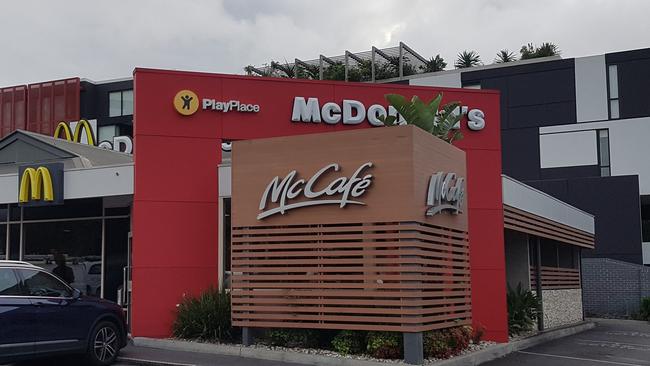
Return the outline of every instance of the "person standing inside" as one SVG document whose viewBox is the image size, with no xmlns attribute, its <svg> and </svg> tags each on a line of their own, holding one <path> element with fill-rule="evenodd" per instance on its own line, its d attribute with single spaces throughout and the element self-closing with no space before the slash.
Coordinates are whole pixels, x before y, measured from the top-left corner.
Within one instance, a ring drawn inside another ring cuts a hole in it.
<svg viewBox="0 0 650 366">
<path fill-rule="evenodd" d="M 65 255 L 60 253 L 56 253 L 54 257 L 55 262 L 57 266 L 53 269 L 52 273 L 54 274 L 69 284 L 73 283 L 75 279 L 74 274 L 72 269 L 66 265 L 66 259 Z"/>
</svg>

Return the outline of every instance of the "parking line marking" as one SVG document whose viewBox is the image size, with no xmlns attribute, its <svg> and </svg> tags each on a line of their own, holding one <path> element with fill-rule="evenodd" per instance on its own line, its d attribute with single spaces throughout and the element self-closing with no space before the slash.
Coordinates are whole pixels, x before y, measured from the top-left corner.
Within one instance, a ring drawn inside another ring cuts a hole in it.
<svg viewBox="0 0 650 366">
<path fill-rule="evenodd" d="M 575 357 L 556 355 L 531 352 L 523 351 L 518 351 L 518 353 L 533 355 L 546 357 L 550 357 L 574 360 L 592 362 L 626 366 L 644 366 L 643 364 L 639 364 L 627 363 L 611 361 L 606 361 L 594 359 L 581 358 Z"/>
<path fill-rule="evenodd" d="M 162 361 L 149 360 L 135 358 L 125 357 L 118 357 L 117 361 L 141 363 L 144 364 L 148 364 L 176 366 L 198 366 L 194 364 L 179 363 Z"/>
<path fill-rule="evenodd" d="M 598 340 L 578 339 L 576 340 L 579 341 L 589 342 L 598 343 L 608 343 L 617 344 L 628 345 L 646 347 L 650 347 L 650 344 L 642 344 L 632 343 L 618 342 L 612 341 Z"/>
</svg>

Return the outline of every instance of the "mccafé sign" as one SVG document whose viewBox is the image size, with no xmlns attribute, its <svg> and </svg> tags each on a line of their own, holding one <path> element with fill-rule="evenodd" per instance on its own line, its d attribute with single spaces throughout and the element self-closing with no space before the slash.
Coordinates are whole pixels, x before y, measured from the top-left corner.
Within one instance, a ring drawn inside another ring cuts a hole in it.
<svg viewBox="0 0 650 366">
<path fill-rule="evenodd" d="M 387 108 L 379 104 L 373 104 L 367 108 L 362 102 L 356 100 L 344 99 L 341 104 L 333 102 L 327 102 L 321 105 L 319 98 L 306 98 L 299 96 L 294 98 L 291 120 L 293 122 L 299 122 L 324 123 L 333 125 L 341 123 L 347 125 L 356 125 L 366 121 L 371 125 L 377 127 L 385 126 L 379 117 L 394 116 L 398 115 L 397 110 L 391 106 Z M 479 131 L 485 127 L 485 116 L 482 110 L 478 109 L 470 109 L 466 106 L 461 106 L 457 112 L 467 116 L 467 125 L 470 130 Z M 404 122 L 401 118 L 399 122 Z M 461 128 L 458 124 L 457 128 Z"/>
<path fill-rule="evenodd" d="M 426 216 L 433 216 L 444 211 L 454 214 L 462 213 L 462 206 L 465 194 L 465 178 L 459 177 L 454 173 L 437 172 L 430 177 L 427 195 L 427 209 L 425 213 Z"/>
<path fill-rule="evenodd" d="M 365 170 L 372 168 L 372 162 L 368 162 L 358 167 L 350 177 L 342 176 L 328 181 L 323 177 L 327 172 L 340 172 L 340 165 L 336 163 L 329 164 L 320 169 L 310 179 L 297 178 L 297 171 L 293 170 L 282 179 L 278 176 L 274 177 L 266 188 L 261 198 L 259 208 L 260 212 L 257 217 L 258 220 L 277 214 L 283 214 L 287 211 L 303 207 L 322 205 L 337 205 L 342 208 L 349 204 L 360 205 L 366 205 L 362 202 L 354 199 L 362 196 L 371 185 L 373 176 L 369 174 L 362 175 Z M 268 208 L 268 204 L 276 204 L 276 207 Z M 325 187 L 320 190 L 316 187 Z"/>
</svg>

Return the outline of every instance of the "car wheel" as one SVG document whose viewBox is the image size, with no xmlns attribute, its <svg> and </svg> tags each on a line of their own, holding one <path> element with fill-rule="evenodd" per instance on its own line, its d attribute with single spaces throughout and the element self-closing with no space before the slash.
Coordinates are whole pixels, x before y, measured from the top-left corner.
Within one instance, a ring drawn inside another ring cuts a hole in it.
<svg viewBox="0 0 650 366">
<path fill-rule="evenodd" d="M 120 347 L 120 338 L 117 326 L 111 322 L 104 321 L 97 324 L 91 334 L 87 356 L 92 365 L 103 366 L 109 365 L 113 363 L 117 357 Z"/>
</svg>

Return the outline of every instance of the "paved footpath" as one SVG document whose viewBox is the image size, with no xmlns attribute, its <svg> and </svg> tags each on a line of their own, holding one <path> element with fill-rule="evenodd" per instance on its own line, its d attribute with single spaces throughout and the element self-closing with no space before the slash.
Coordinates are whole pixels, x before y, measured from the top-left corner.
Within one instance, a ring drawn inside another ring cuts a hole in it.
<svg viewBox="0 0 650 366">
<path fill-rule="evenodd" d="M 597 320 L 597 326 L 590 330 L 571 336 L 546 343 L 542 345 L 516 352 L 497 360 L 483 364 L 485 366 L 513 366 L 517 365 L 536 366 L 583 366 L 587 365 L 614 366 L 643 366 L 650 365 L 650 323 L 636 321 L 614 320 Z"/>
</svg>

